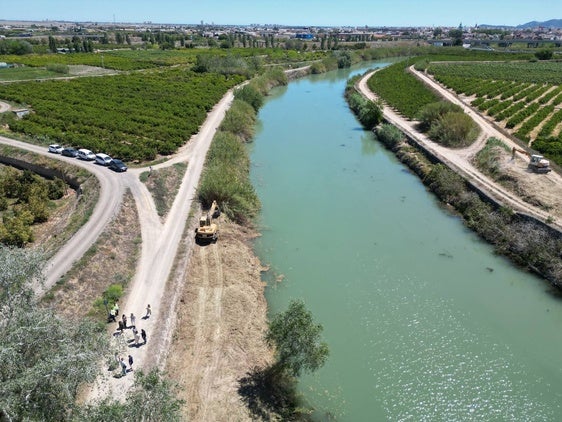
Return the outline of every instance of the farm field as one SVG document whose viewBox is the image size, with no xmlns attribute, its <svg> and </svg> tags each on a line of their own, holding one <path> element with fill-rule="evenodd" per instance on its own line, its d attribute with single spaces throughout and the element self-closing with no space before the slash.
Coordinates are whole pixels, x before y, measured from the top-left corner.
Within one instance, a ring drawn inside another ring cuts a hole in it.
<svg viewBox="0 0 562 422">
<path fill-rule="evenodd" d="M 9 130 L 26 135 L 43 143 L 56 143 L 106 152 L 112 156 L 128 160 L 152 160 L 158 155 L 168 155 L 187 142 L 197 131 L 209 111 L 229 89 L 243 81 L 244 77 L 237 75 L 226 76 L 214 73 L 197 73 L 182 69 L 166 69 L 161 70 L 101 77 L 86 77 L 63 81 L 25 82 L 0 85 L 0 99 L 28 108 L 33 112 L 21 121 L 14 118 L 8 121 Z"/>
<path fill-rule="evenodd" d="M 542 153 L 558 164 L 562 165 L 562 62 L 505 62 L 468 63 L 431 63 L 426 70 L 439 82 L 463 97 L 481 112 L 528 146 Z"/>
</svg>

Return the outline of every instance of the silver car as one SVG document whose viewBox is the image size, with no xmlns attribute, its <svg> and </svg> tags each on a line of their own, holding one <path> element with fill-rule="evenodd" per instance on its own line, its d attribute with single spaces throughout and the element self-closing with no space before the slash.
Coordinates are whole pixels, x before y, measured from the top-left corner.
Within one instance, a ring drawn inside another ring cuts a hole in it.
<svg viewBox="0 0 562 422">
<path fill-rule="evenodd" d="M 91 161 L 95 160 L 96 157 L 94 153 L 91 151 L 87 149 L 79 149 L 77 154 L 77 158 L 82 160 Z"/>
</svg>

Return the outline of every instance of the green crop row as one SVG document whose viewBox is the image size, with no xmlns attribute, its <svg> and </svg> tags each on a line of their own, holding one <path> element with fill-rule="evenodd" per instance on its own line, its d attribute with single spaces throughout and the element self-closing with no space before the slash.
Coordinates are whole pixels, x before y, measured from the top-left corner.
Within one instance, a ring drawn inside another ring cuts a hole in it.
<svg viewBox="0 0 562 422">
<path fill-rule="evenodd" d="M 485 111 L 499 104 L 500 100 L 496 99 L 491 99 L 483 102 L 478 108 L 481 111 Z M 483 98 L 487 98 L 485 97 L 480 97 Z"/>
<path fill-rule="evenodd" d="M 485 96 L 488 98 L 494 98 L 513 86 L 513 81 L 493 81 L 487 88 L 489 89 L 485 90 L 483 89 L 479 95 Z"/>
<path fill-rule="evenodd" d="M 550 85 L 542 85 L 537 89 L 533 92 L 529 93 L 525 98 L 526 103 L 527 102 L 531 102 L 543 96 L 548 90 L 552 88 L 552 86 Z"/>
<path fill-rule="evenodd" d="M 538 100 L 540 104 L 545 104 L 558 95 L 562 93 L 562 84 L 561 86 L 555 87 L 548 92 L 544 95 Z M 559 103 L 553 101 L 552 104 L 555 105 Z M 562 95 L 561 98 L 562 100 Z"/>
<path fill-rule="evenodd" d="M 522 122 L 537 111 L 540 106 L 536 103 L 532 103 L 524 108 L 523 108 L 517 113 L 510 118 L 506 123 L 506 128 L 512 128 Z"/>
<path fill-rule="evenodd" d="M 520 101 L 521 102 L 511 103 L 511 106 L 507 108 L 499 114 L 496 116 L 495 120 L 498 121 L 502 121 L 509 118 L 518 112 L 525 107 L 526 104 L 524 102 Z"/>
<path fill-rule="evenodd" d="M 510 107 L 513 103 L 512 101 L 506 100 L 507 101 L 502 101 L 498 102 L 495 106 L 491 107 L 486 111 L 488 115 L 493 117 Z"/>
<path fill-rule="evenodd" d="M 534 149 L 540 152 L 546 156 L 557 164 L 562 166 L 562 133 L 557 136 L 559 137 L 537 138 L 532 144 Z"/>
<path fill-rule="evenodd" d="M 539 108 L 537 112 L 524 122 L 515 135 L 519 138 L 524 140 L 529 141 L 528 134 L 550 115 L 554 110 L 554 106 L 545 106 L 547 107 Z"/>
<path fill-rule="evenodd" d="M 531 84 L 527 83 L 518 83 L 513 86 L 509 89 L 505 91 L 502 93 L 500 98 L 503 100 L 507 99 L 512 97 L 518 93 L 527 89 L 527 88 L 531 86 Z"/>
<path fill-rule="evenodd" d="M 102 77 L 81 78 L 65 81 L 28 82 L 0 85 L 0 98 L 17 103 L 33 111 L 22 120 L 12 119 L 9 123 L 10 130 L 52 142 L 86 148 L 96 151 L 103 151 L 126 160 L 153 160 L 157 154 L 171 154 L 197 132 L 207 113 L 216 104 L 226 91 L 243 80 L 242 76 L 226 76 L 215 74 L 201 74 L 178 69 Z"/>
<path fill-rule="evenodd" d="M 435 93 L 425 86 L 426 85 L 409 72 L 407 68 L 413 64 L 414 60 L 411 59 L 393 64 L 377 72 L 369 79 L 368 84 L 369 88 L 378 95 L 390 106 L 394 108 L 407 117 L 413 119 L 422 107 L 428 104 L 438 101 L 439 99 Z"/>
<path fill-rule="evenodd" d="M 477 63 L 467 62 L 462 62 L 432 63 L 427 70 L 434 75 L 445 75 L 466 78 L 473 78 L 515 81 L 538 83 L 542 84 L 546 83 L 558 85 L 562 85 L 562 62 L 552 62 L 548 61 L 542 62 L 495 62 L 490 61 Z"/>
<path fill-rule="evenodd" d="M 531 95 L 540 90 L 541 86 L 533 85 L 532 85 L 524 89 L 513 95 L 512 100 L 514 101 L 518 101 L 522 99 L 527 98 L 527 96 Z M 526 102 L 531 102 L 528 100 L 526 100 Z"/>
<path fill-rule="evenodd" d="M 546 123 L 544 124 L 539 133 L 538 137 L 540 138 L 544 138 L 548 137 L 552 135 L 552 133 L 559 123 L 562 122 L 562 109 L 560 109 L 550 117 Z"/>
<path fill-rule="evenodd" d="M 33 67 L 44 67 L 50 64 L 77 65 L 86 65 L 126 71 L 133 70 L 154 68 L 158 65 L 151 61 L 119 56 L 112 52 L 106 52 L 102 53 L 84 53 L 62 54 L 53 54 L 21 55 L 0 56 L 0 61 L 11 63 L 15 63 L 22 64 Z"/>
</svg>

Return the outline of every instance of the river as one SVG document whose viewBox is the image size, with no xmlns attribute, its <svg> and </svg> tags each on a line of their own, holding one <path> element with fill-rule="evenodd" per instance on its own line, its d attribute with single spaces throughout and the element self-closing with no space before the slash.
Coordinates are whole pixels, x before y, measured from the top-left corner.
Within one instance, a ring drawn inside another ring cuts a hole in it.
<svg viewBox="0 0 562 422">
<path fill-rule="evenodd" d="M 358 124 L 342 96 L 346 81 L 351 75 L 388 62 L 376 62 L 362 67 L 306 77 L 274 90 L 259 113 L 259 126 L 251 151 L 251 177 L 263 206 L 259 224 L 263 235 L 255 243 L 256 254 L 272 269 L 265 275 L 270 313 L 285 311 L 290 300 L 300 297 L 324 329 L 323 336 L 331 352 L 326 366 L 314 374 L 303 377 L 299 388 L 316 409 L 315 420 L 363 421 L 434 420 L 558 420 L 562 412 L 562 308 L 559 296 L 543 281 L 512 266 L 462 225 L 462 221 L 441 205 L 401 163 Z"/>
</svg>

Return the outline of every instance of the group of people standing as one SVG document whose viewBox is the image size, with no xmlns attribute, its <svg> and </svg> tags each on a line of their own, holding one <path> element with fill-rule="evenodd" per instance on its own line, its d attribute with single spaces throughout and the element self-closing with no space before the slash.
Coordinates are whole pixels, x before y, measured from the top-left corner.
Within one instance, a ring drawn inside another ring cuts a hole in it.
<svg viewBox="0 0 562 422">
<path fill-rule="evenodd" d="M 141 345 L 140 340 L 142 337 L 142 345 L 147 344 L 147 335 L 145 330 L 141 329 L 139 334 L 136 325 L 136 316 L 131 312 L 129 320 L 124 312 L 118 322 L 118 332 L 122 334 L 124 329 L 131 328 L 134 336 L 133 341 L 134 346 L 138 347 Z M 117 362 L 121 368 L 121 373 L 123 377 L 127 372 L 133 370 L 133 359 L 132 355 L 128 355 L 129 368 L 127 371 L 127 365 L 123 357 L 119 357 L 116 351 L 115 356 Z M 109 314 L 109 320 L 115 322 L 116 322 L 116 318 L 119 312 L 119 307 L 117 301 Z M 146 309 L 146 314 L 142 319 L 148 319 L 151 315 L 152 311 L 149 303 Z"/>
</svg>

